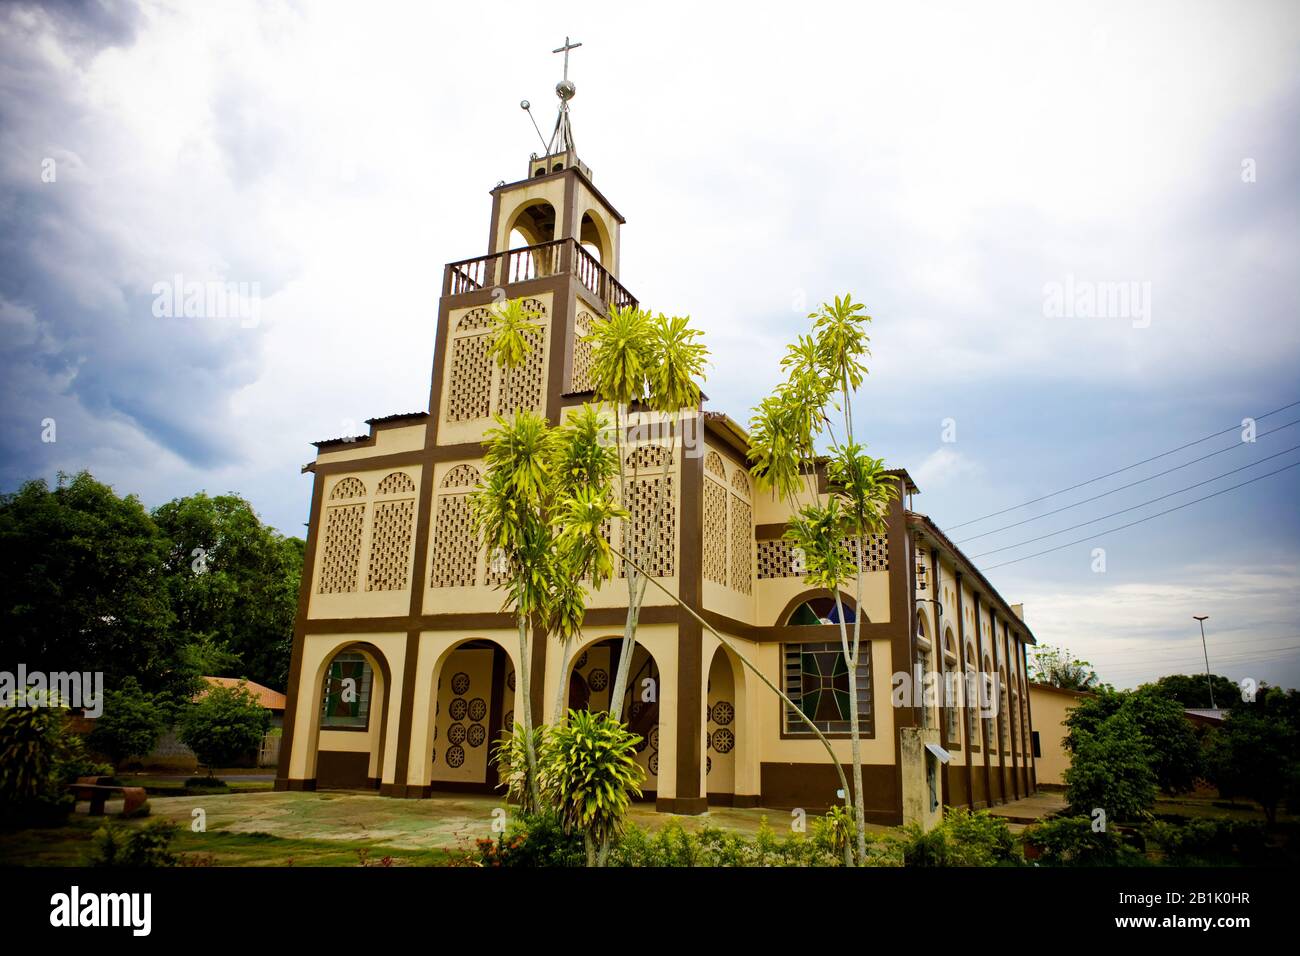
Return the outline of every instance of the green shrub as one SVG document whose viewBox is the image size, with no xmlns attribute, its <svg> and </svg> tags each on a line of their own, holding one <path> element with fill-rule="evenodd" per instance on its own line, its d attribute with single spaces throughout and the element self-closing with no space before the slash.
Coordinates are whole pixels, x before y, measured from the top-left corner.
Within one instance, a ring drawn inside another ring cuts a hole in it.
<svg viewBox="0 0 1300 956">
<path fill-rule="evenodd" d="M 46 694 L 26 695 L 12 706 L 0 707 L 0 827 L 55 826 L 64 821 L 75 805 L 74 797 L 65 788 L 79 776 L 92 774 L 101 766 L 88 759 L 81 738 L 68 729 L 67 712 Z"/>
<path fill-rule="evenodd" d="M 214 777 L 200 777 L 189 777 L 184 783 L 184 790 L 187 795 L 200 795 L 230 793 L 230 787 L 226 782 Z"/>
<path fill-rule="evenodd" d="M 648 831 L 634 825 L 629 826 L 610 854 L 609 865 L 637 867 L 754 867 L 777 866 L 792 867 L 837 866 L 842 864 L 842 851 L 836 852 L 831 838 L 814 836 L 812 840 L 797 832 L 779 838 L 763 818 L 758 833 L 751 837 L 705 824 L 695 833 L 688 832 L 678 820 L 670 820 L 656 831 Z"/>
<path fill-rule="evenodd" d="M 902 855 L 905 866 L 926 867 L 956 866 L 961 867 L 977 867 L 1020 864 L 1021 860 L 1015 840 L 1005 820 L 986 811 L 974 811 L 950 807 L 945 809 L 943 821 L 927 832 L 914 822 L 903 828 Z"/>
<path fill-rule="evenodd" d="M 153 749 L 167 725 L 167 709 L 152 695 L 145 693 L 134 678 L 124 678 L 120 689 L 106 691 L 103 715 L 97 719 L 89 737 L 89 743 L 98 752 L 108 756 L 115 766 L 121 764 L 127 757 L 148 755 Z"/>
<path fill-rule="evenodd" d="M 552 811 L 526 815 L 510 823 L 496 839 L 478 839 L 470 861 L 477 865 L 491 867 L 580 867 L 587 863 L 582 835 L 566 834 L 558 815 Z"/>
<path fill-rule="evenodd" d="M 142 827 L 131 827 L 107 824 L 96 831 L 93 837 L 89 865 L 96 867 L 114 868 L 131 867 L 161 867 L 178 865 L 179 857 L 170 851 L 170 844 L 177 831 L 177 826 L 169 821 L 156 820 Z"/>
<path fill-rule="evenodd" d="M 214 768 L 226 766 L 258 747 L 269 725 L 270 715 L 243 684 L 233 687 L 217 686 L 209 688 L 200 699 L 189 705 L 182 713 L 179 724 L 179 735 L 182 742 L 195 752 L 201 764 L 211 773 Z"/>
<path fill-rule="evenodd" d="M 1150 753 L 1153 748 L 1130 713 L 1119 710 L 1101 722 L 1092 733 L 1078 726 L 1072 732 L 1074 750 L 1070 766 L 1065 772 L 1068 800 L 1072 814 L 1091 816 L 1094 809 L 1101 807 L 1111 821 L 1133 821 L 1146 819 L 1155 801 L 1157 780 Z"/>
<path fill-rule="evenodd" d="M 1265 827 L 1258 822 L 1221 819 L 1193 819 L 1176 821 L 1167 819 L 1154 821 L 1147 829 L 1148 837 L 1162 850 L 1165 862 L 1171 865 L 1190 866 L 1257 865 L 1265 861 L 1267 851 Z"/>
<path fill-rule="evenodd" d="M 1023 836 L 1026 845 L 1036 851 L 1041 864 L 1052 866 L 1101 866 L 1134 865 L 1142 862 L 1141 854 L 1128 845 L 1113 828 L 1095 831 L 1091 817 L 1077 815 L 1051 818 L 1028 827 Z"/>
</svg>

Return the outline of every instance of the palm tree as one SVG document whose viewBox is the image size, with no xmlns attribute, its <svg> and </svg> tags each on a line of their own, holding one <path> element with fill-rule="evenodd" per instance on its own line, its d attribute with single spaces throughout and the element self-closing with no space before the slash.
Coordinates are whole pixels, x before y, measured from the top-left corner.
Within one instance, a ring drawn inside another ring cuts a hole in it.
<svg viewBox="0 0 1300 956">
<path fill-rule="evenodd" d="M 591 375 L 597 400 L 613 408 L 615 444 L 618 456 L 619 499 L 628 503 L 627 428 L 637 406 L 639 411 L 666 415 L 672 438 L 664 463 L 657 496 L 643 550 L 654 548 L 667 505 L 667 481 L 675 455 L 682 410 L 699 408 L 701 380 L 708 356 L 707 348 L 698 339 L 701 333 L 690 326 L 688 317 L 657 315 L 635 308 L 614 308 L 607 319 L 596 321 L 587 339 L 592 345 Z M 635 553 L 624 563 L 628 603 L 618 669 L 611 693 L 611 716 L 620 718 L 633 656 L 639 613 L 648 582 L 642 570 L 649 554 Z M 623 550 L 631 550 L 630 516 L 625 515 L 622 520 Z"/>
</svg>

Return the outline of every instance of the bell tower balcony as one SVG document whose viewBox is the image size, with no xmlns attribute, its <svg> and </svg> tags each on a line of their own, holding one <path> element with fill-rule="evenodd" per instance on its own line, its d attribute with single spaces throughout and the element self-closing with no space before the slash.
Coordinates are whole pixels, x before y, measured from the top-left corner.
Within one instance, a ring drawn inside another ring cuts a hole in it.
<svg viewBox="0 0 1300 956">
<path fill-rule="evenodd" d="M 442 294 L 450 297 L 469 295 L 496 288 L 504 289 L 508 298 L 510 286 L 538 279 L 566 275 L 573 276 L 608 309 L 634 307 L 639 303 L 598 259 L 590 253 L 573 237 L 538 243 L 448 264 L 445 268 Z"/>
</svg>

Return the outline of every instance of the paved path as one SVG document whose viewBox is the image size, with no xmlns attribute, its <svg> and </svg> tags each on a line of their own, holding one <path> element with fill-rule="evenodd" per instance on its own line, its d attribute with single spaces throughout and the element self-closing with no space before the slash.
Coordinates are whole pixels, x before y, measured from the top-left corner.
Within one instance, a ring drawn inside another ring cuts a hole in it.
<svg viewBox="0 0 1300 956">
<path fill-rule="evenodd" d="M 1051 791 L 1039 791 L 1031 796 L 990 808 L 989 812 L 994 815 L 1006 818 L 1011 825 L 1028 825 L 1064 810 L 1067 804 L 1063 793 Z"/>
</svg>

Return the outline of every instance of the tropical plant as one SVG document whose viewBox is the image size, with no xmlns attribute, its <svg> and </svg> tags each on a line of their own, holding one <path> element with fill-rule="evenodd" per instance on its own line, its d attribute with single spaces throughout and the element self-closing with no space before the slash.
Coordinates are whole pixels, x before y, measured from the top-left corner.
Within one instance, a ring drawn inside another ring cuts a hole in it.
<svg viewBox="0 0 1300 956">
<path fill-rule="evenodd" d="M 632 795 L 640 796 L 645 773 L 635 759 L 636 745 L 642 740 L 608 713 L 570 710 L 567 722 L 551 728 L 544 750 L 543 781 L 566 832 L 582 834 L 589 866 L 603 866 L 606 860 L 609 842 L 620 833 Z"/>
<path fill-rule="evenodd" d="M 867 455 L 855 432 L 853 400 L 868 371 L 864 360 L 870 355 L 867 325 L 872 319 L 851 296 L 837 297 L 811 314 L 812 334 L 799 336 L 781 361 L 785 380 L 755 408 L 751 421 L 751 472 L 760 488 L 769 489 L 788 504 L 793 514 L 784 536 L 803 556 L 807 585 L 825 589 L 834 603 L 849 686 L 848 698 L 857 852 L 859 863 L 866 857 L 865 802 L 857 681 L 862 652 L 861 631 L 863 592 L 864 538 L 883 529 L 887 509 L 898 493 L 898 480 L 887 474 L 882 460 Z M 844 587 L 852 587 L 855 604 L 851 627 L 844 606 Z M 827 446 L 825 458 L 818 452 L 821 441 Z"/>
<path fill-rule="evenodd" d="M 492 751 L 492 758 L 497 768 L 500 785 L 506 789 L 508 797 L 516 802 L 524 815 L 529 815 L 540 811 L 538 790 L 532 784 L 535 777 L 528 759 L 530 747 L 533 754 L 540 754 L 544 741 L 544 727 L 536 727 L 526 732 L 523 724 L 517 721 L 512 728 L 503 729 L 499 740 Z M 525 732 L 532 736 L 530 741 L 525 741 Z"/>
<path fill-rule="evenodd" d="M 614 308 L 607 319 L 597 320 L 585 340 L 592 345 L 591 376 L 596 400 L 613 411 L 619 501 L 629 502 L 629 481 L 639 477 L 635 471 L 629 478 L 627 460 L 630 441 L 627 429 L 635 416 L 648 412 L 665 418 L 671 436 L 648 529 L 637 548 L 637 536 L 631 533 L 631 516 L 625 511 L 620 516 L 628 600 L 619 664 L 611 692 L 611 715 L 620 718 L 633 659 L 640 608 L 645 595 L 648 575 L 644 571 L 669 506 L 667 479 L 675 459 L 682 412 L 699 408 L 701 380 L 709 352 L 699 339 L 701 333 L 690 326 L 688 317 L 653 315 L 636 307 Z"/>
<path fill-rule="evenodd" d="M 1114 828 L 1096 828 L 1092 819 L 1084 814 L 1051 818 L 1032 825 L 1022 834 L 1025 844 L 1040 863 L 1051 866 L 1102 866 L 1131 865 L 1142 861 L 1136 851 L 1127 845 Z"/>
<path fill-rule="evenodd" d="M 9 825 L 56 824 L 72 810 L 73 798 L 64 791 L 70 780 L 66 772 L 68 754 L 81 741 L 67 730 L 66 711 L 45 692 L 24 692 L 0 709 L 0 824 Z"/>
</svg>

